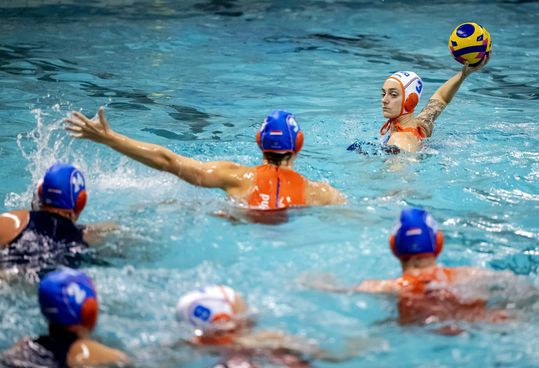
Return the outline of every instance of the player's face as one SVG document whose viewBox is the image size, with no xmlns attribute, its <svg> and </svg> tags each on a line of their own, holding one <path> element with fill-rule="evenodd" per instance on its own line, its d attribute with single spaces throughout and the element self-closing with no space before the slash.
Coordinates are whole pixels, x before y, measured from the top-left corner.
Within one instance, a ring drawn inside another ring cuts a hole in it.
<svg viewBox="0 0 539 368">
<path fill-rule="evenodd" d="M 382 99 L 382 108 L 384 117 L 389 119 L 398 117 L 397 116 L 401 113 L 403 97 L 401 87 L 398 82 L 392 79 L 387 79 L 383 84 L 381 93 Z"/>
</svg>

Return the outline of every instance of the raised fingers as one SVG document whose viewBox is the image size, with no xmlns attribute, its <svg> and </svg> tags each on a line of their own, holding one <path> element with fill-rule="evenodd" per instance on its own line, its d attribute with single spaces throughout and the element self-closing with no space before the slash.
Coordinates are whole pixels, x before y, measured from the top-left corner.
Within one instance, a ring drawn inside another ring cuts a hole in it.
<svg viewBox="0 0 539 368">
<path fill-rule="evenodd" d="M 91 123 L 92 121 L 91 119 L 87 117 L 83 114 L 82 113 L 77 111 L 73 111 L 72 114 L 74 116 L 86 123 Z"/>
<path fill-rule="evenodd" d="M 77 126 L 70 125 L 66 125 L 64 128 L 65 130 L 73 132 L 82 132 L 82 128 Z"/>
<path fill-rule="evenodd" d="M 108 122 L 105 116 L 105 110 L 103 106 L 101 106 L 98 111 L 98 115 L 100 123 L 101 123 L 105 130 L 108 130 L 109 124 L 108 126 Z"/>
<path fill-rule="evenodd" d="M 84 127 L 86 124 L 87 123 L 77 118 L 69 117 L 63 120 L 65 121 L 63 122 L 68 123 L 68 126 Z"/>
</svg>

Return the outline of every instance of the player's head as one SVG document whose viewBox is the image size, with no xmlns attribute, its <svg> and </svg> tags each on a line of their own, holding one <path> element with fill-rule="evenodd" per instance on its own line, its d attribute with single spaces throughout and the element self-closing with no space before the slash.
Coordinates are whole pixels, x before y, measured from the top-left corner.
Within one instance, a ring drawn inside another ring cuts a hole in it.
<svg viewBox="0 0 539 368">
<path fill-rule="evenodd" d="M 260 148 L 266 157 L 278 156 L 283 156 L 297 153 L 302 149 L 304 137 L 301 130 L 293 115 L 289 112 L 282 110 L 275 110 L 266 117 L 257 134 L 256 140 Z"/>
<path fill-rule="evenodd" d="M 189 292 L 181 297 L 176 306 L 176 316 L 178 320 L 186 322 L 192 326 L 194 330 L 201 334 L 211 334 L 216 332 L 229 331 L 235 330 L 238 327 L 239 317 L 246 312 L 246 306 L 240 294 L 228 286 L 218 285 L 212 285 Z"/>
<path fill-rule="evenodd" d="M 401 260 L 406 259 L 412 256 L 423 255 L 432 255 L 436 257 L 442 252 L 444 239 L 442 231 L 438 229 L 437 223 L 425 210 L 416 208 L 407 208 L 402 210 L 397 226 L 393 230 L 389 241 L 391 249 L 394 255 Z"/>
<path fill-rule="evenodd" d="M 41 281 L 39 287 L 39 304 L 42 313 L 51 325 L 63 327 L 82 326 L 91 331 L 97 322 L 98 312 L 97 294 L 92 281 L 84 272 L 66 268 L 48 273 Z"/>
<path fill-rule="evenodd" d="M 40 208 L 52 208 L 71 211 L 78 217 L 86 205 L 87 196 L 84 177 L 81 171 L 71 165 L 66 164 L 56 163 L 49 168 L 46 172 L 43 179 L 39 182 L 37 191 Z"/>
<path fill-rule="evenodd" d="M 412 113 L 419 102 L 423 89 L 423 84 L 421 79 L 416 73 L 409 71 L 400 71 L 393 74 L 386 79 L 382 87 L 382 105 L 384 117 L 391 119 L 396 119 L 404 114 Z"/>
</svg>

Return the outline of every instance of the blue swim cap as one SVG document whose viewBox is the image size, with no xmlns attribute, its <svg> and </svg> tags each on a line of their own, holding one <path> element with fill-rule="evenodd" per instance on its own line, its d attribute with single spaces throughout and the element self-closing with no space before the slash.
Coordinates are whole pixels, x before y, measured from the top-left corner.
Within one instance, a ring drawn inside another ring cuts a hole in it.
<svg viewBox="0 0 539 368">
<path fill-rule="evenodd" d="M 45 174 L 44 178 L 38 190 L 41 204 L 57 208 L 73 210 L 79 214 L 85 206 L 86 200 L 85 180 L 83 174 L 77 169 L 71 165 L 56 163 L 49 168 Z"/>
<path fill-rule="evenodd" d="M 301 150 L 303 143 L 303 135 L 297 122 L 292 114 L 286 111 L 280 110 L 275 110 L 265 118 L 263 123 L 257 135 L 257 141 L 260 148 L 263 152 L 298 152 Z"/>
<path fill-rule="evenodd" d="M 425 210 L 416 208 L 408 208 L 402 210 L 399 223 L 393 231 L 390 237 L 390 245 L 394 255 L 399 258 L 413 255 L 424 254 L 433 254 L 436 256 L 442 251 L 443 245 L 443 233 L 439 230 L 436 222 Z"/>
<path fill-rule="evenodd" d="M 39 302 L 41 311 L 50 323 L 63 326 L 76 325 L 82 325 L 92 329 L 97 320 L 98 308 L 96 292 L 92 280 L 84 272 L 66 268 L 49 273 L 41 281 L 39 287 Z"/>
</svg>

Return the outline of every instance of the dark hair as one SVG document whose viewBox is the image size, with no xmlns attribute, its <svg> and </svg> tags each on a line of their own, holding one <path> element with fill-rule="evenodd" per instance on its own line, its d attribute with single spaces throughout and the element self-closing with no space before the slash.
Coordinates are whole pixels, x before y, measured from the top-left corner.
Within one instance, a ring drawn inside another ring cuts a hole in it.
<svg viewBox="0 0 539 368">
<path fill-rule="evenodd" d="M 273 165 L 280 166 L 283 161 L 287 161 L 288 160 L 292 157 L 292 152 L 279 153 L 275 152 L 264 152 L 264 157 L 268 162 L 269 163 Z"/>
</svg>

